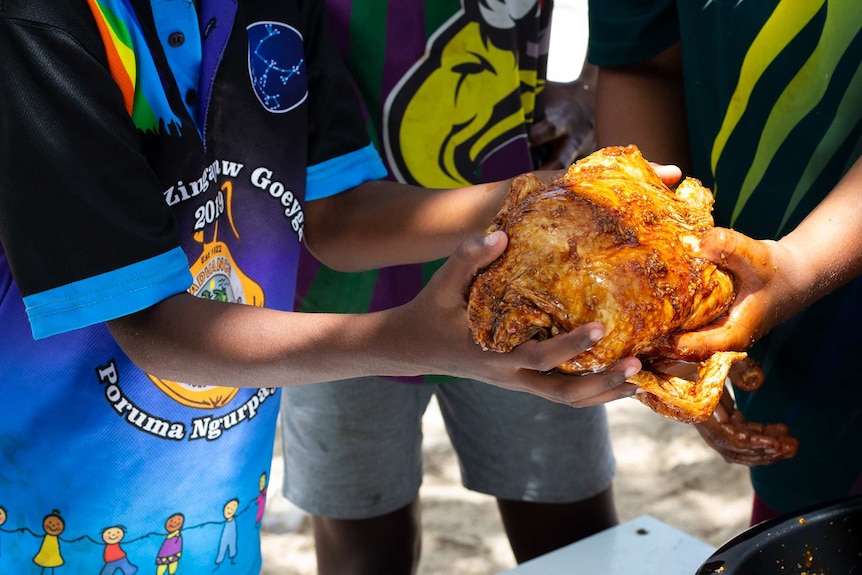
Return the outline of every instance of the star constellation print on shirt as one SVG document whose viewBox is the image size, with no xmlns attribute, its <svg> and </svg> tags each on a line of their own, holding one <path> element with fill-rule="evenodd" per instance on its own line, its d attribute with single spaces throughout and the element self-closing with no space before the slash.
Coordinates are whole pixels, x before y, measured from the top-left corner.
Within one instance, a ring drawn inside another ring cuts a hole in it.
<svg viewBox="0 0 862 575">
<path fill-rule="evenodd" d="M 305 100 L 307 93 L 302 37 L 297 30 L 287 25 L 275 22 L 259 22 L 248 27 L 249 55 L 249 72 L 254 91 L 264 108 L 271 112 L 282 113 L 293 109 Z"/>
</svg>

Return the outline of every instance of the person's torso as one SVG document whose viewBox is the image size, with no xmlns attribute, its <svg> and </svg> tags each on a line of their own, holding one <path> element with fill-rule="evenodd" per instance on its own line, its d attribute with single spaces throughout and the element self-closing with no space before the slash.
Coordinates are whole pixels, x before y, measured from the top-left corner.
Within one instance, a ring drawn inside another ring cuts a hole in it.
<svg viewBox="0 0 862 575">
<path fill-rule="evenodd" d="M 717 225 L 731 227 L 757 238 L 778 238 L 794 228 L 834 186 L 862 152 L 862 73 L 859 69 L 862 58 L 862 6 L 857 2 L 836 0 L 826 1 L 718 2 L 679 1 L 687 105 L 695 175 L 713 188 L 716 198 L 714 215 Z"/>
<path fill-rule="evenodd" d="M 269 472 L 279 400 L 277 388 L 246 389 L 189 385 L 144 374 L 121 352 L 103 324 L 33 341 L 21 300 L 1 251 L 2 287 L 0 322 L 4 326 L 0 359 L 4 375 L 0 504 L 7 512 L 0 557 L 0 572 L 29 572 L 41 564 L 36 559 L 45 531 L 42 520 L 55 512 L 65 522 L 56 553 L 59 573 L 99 573 L 104 565 L 102 531 L 120 525 L 125 533 L 121 543 L 127 561 L 142 571 L 155 571 L 158 563 L 179 563 L 179 573 L 212 573 L 225 520 L 222 511 L 226 502 L 237 498 L 235 555 L 220 572 L 253 575 L 260 570 L 260 519 Z M 138 2 L 138 18 L 121 12 L 126 3 L 99 2 L 93 14 L 117 41 L 107 52 L 133 54 L 137 86 L 131 113 L 141 135 L 143 153 L 161 183 L 163 200 L 173 209 L 193 277 L 192 294 L 210 299 L 290 310 L 293 305 L 294 271 L 302 233 L 307 141 L 306 81 L 302 27 L 294 3 L 203 2 L 199 34 L 185 34 L 185 42 L 202 42 L 201 80 L 191 96 L 172 75 L 167 50 L 159 40 L 178 32 L 161 28 L 151 19 L 148 2 Z M 183 517 L 179 537 L 169 537 L 166 522 L 177 515 Z M 196 325 L 187 325 L 186 338 L 208 338 Z M 199 111 L 206 147 L 190 114 Z"/>
<path fill-rule="evenodd" d="M 676 32 L 682 43 L 686 103 L 694 174 L 715 191 L 715 225 L 732 228 L 757 239 L 777 239 L 790 231 L 829 193 L 862 152 L 862 4 L 853 0 L 775 0 L 754 2 L 731 0 L 669 0 L 651 3 L 649 10 L 640 3 L 593 3 L 606 21 L 619 26 L 616 32 L 630 31 L 636 12 L 652 35 L 652 46 L 639 45 L 634 35 L 622 35 L 629 41 L 614 56 L 624 59 L 643 49 L 655 53 Z M 798 456 L 788 461 L 752 469 L 756 490 L 769 506 L 783 512 L 862 489 L 862 390 L 855 361 L 862 352 L 859 324 L 862 319 L 862 279 L 856 279 L 772 331 L 749 351 L 766 372 L 764 387 L 751 395 L 738 390 L 738 402 L 748 419 L 765 423 L 784 422 L 801 441 Z M 596 57 L 608 58 L 615 40 L 597 29 L 602 38 L 595 44 Z M 678 18 L 678 30 L 668 30 L 668 23 Z M 630 17 L 625 23 L 615 12 Z"/>
</svg>

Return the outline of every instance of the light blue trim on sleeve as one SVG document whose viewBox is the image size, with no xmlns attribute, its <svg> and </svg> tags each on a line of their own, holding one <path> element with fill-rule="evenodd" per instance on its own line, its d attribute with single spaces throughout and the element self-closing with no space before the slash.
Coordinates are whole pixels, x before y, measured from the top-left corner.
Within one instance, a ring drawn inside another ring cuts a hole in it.
<svg viewBox="0 0 862 575">
<path fill-rule="evenodd" d="M 96 324 L 142 310 L 162 300 L 187 290 L 192 283 L 188 260 L 181 248 L 177 247 L 158 256 L 118 269 L 32 295 L 23 298 L 35 340 Z"/>
<path fill-rule="evenodd" d="M 308 167 L 307 172 L 307 178 L 306 201 L 330 197 L 368 181 L 382 179 L 387 175 L 387 171 L 380 157 L 372 143 L 364 148 L 355 151 Z"/>
</svg>

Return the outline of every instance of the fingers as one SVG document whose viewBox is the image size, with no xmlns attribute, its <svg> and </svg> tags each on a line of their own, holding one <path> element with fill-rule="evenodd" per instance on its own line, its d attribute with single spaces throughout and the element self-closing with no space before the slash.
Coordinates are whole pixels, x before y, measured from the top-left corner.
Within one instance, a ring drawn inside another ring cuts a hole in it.
<svg viewBox="0 0 862 575">
<path fill-rule="evenodd" d="M 770 424 L 765 427 L 764 433 L 769 436 L 775 438 L 779 444 L 778 448 L 783 459 L 795 456 L 798 450 L 798 439 L 789 435 L 789 431 L 786 425 L 782 424 Z"/>
<path fill-rule="evenodd" d="M 672 165 L 664 165 L 650 162 L 651 165 L 666 186 L 671 187 L 680 181 L 682 177 L 682 171 L 678 166 Z"/>
<path fill-rule="evenodd" d="M 799 445 L 797 438 L 789 436 L 780 438 L 781 445 L 782 459 L 794 457 L 797 454 Z"/>
<path fill-rule="evenodd" d="M 730 403 L 728 406 L 727 399 L 729 395 L 726 387 L 719 402 L 709 419 L 720 424 L 727 423 L 730 419 L 730 414 L 734 412 L 734 407 L 732 398 L 730 399 Z"/>
<path fill-rule="evenodd" d="M 606 334 L 602 324 L 592 322 L 544 341 L 531 340 L 506 353 L 485 353 L 471 340 L 463 353 L 449 345 L 452 356 L 449 360 L 452 375 L 467 376 L 509 389 L 533 393 L 549 400 L 577 407 L 595 405 L 634 394 L 635 386 L 625 383 L 626 379 L 641 369 L 641 363 L 635 358 L 626 358 L 605 373 L 585 375 L 564 374 L 553 370 L 556 366 L 586 351 Z M 464 242 L 440 269 L 420 296 L 415 299 L 438 313 L 422 314 L 431 318 L 441 318 L 440 310 L 445 310 L 452 321 L 459 323 L 464 320 L 464 298 L 470 283 L 477 271 L 494 261 L 504 250 L 507 244 L 507 235 L 499 230 L 484 237 Z M 451 337 L 440 336 L 435 341 L 453 342 Z M 429 329 L 429 333 L 444 334 L 447 330 Z"/>
<path fill-rule="evenodd" d="M 786 458 L 776 453 L 755 452 L 745 453 L 735 452 L 731 454 L 722 454 L 724 460 L 728 463 L 743 465 L 749 467 L 753 467 L 773 464 Z"/>
<path fill-rule="evenodd" d="M 477 272 L 491 263 L 502 254 L 506 247 L 508 239 L 505 233 L 501 231 L 496 231 L 485 236 L 466 241 L 461 244 L 432 278 L 431 282 L 459 281 L 461 285 L 457 293 L 463 296 L 467 291 Z"/>
<path fill-rule="evenodd" d="M 518 383 L 520 391 L 526 391 L 540 396 L 551 401 L 575 407 L 584 407 L 602 404 L 622 398 L 633 396 L 638 387 L 625 382 L 628 373 L 634 369 L 632 362 L 626 362 L 602 373 L 586 375 L 570 375 L 557 372 L 551 373 L 541 373 L 527 370 L 519 374 Z M 627 358 L 636 362 L 635 358 Z"/>
<path fill-rule="evenodd" d="M 701 238 L 700 254 L 718 264 L 729 269 L 739 268 L 741 264 L 749 265 L 748 259 L 742 260 L 750 251 L 756 249 L 757 242 L 751 241 L 754 246 L 743 247 L 748 243 L 749 238 L 730 229 L 716 227 L 706 231 Z"/>
<path fill-rule="evenodd" d="M 580 407 L 598 404 L 633 395 L 637 386 L 625 384 L 625 380 L 641 370 L 641 362 L 633 357 L 622 359 L 610 369 L 601 373 L 582 375 L 565 374 L 553 370 L 556 366 L 582 353 L 590 348 L 604 336 L 605 330 L 601 324 L 593 322 L 579 327 L 567 333 L 542 341 L 531 340 L 520 345 L 499 359 L 505 359 L 516 372 L 516 378 L 509 382 L 521 391 L 527 391 L 555 402 Z"/>
<path fill-rule="evenodd" d="M 693 331 L 680 333 L 673 338 L 676 353 L 684 357 L 692 357 L 707 356 L 715 350 L 730 350 L 742 351 L 747 349 L 754 343 L 751 339 L 750 330 L 746 327 L 740 330 L 740 324 L 728 317 L 724 317 L 703 328 Z"/>
<path fill-rule="evenodd" d="M 505 356 L 518 366 L 545 372 L 589 349 L 605 335 L 605 330 L 601 323 L 591 322 L 569 332 L 558 335 L 544 341 L 530 340 L 519 345 Z"/>
<path fill-rule="evenodd" d="M 751 281 L 760 275 L 761 270 L 771 273 L 773 270 L 771 253 L 766 243 L 755 240 L 745 235 L 730 229 L 716 227 L 706 231 L 702 236 L 699 251 L 700 255 L 733 272 L 737 280 Z"/>
<path fill-rule="evenodd" d="M 487 266 L 503 253 L 506 247 L 508 239 L 504 231 L 496 231 L 485 236 L 464 242 L 453 255 L 458 260 L 463 260 L 463 265 L 472 267 L 473 274 L 480 269 Z"/>
<path fill-rule="evenodd" d="M 749 357 L 745 358 L 732 364 L 729 373 L 729 377 L 735 386 L 746 391 L 753 391 L 761 387 L 764 381 L 764 374 L 760 365 Z"/>
<path fill-rule="evenodd" d="M 763 433 L 772 437 L 779 438 L 788 435 L 789 431 L 788 427 L 785 424 L 770 424 L 763 427 Z"/>
<path fill-rule="evenodd" d="M 530 145 L 535 147 L 544 145 L 554 141 L 564 135 L 564 129 L 558 125 L 545 119 L 535 123 L 530 127 L 529 134 Z"/>
<path fill-rule="evenodd" d="M 789 429 L 783 424 L 764 425 L 754 422 L 746 422 L 739 411 L 734 411 L 729 418 L 714 417 L 706 422 L 696 424 L 697 429 L 706 442 L 721 455 L 725 461 L 749 466 L 767 465 L 794 456 L 798 448 L 798 440 L 787 435 Z"/>
<path fill-rule="evenodd" d="M 764 317 L 768 310 L 768 293 L 764 288 L 775 271 L 770 250 L 766 243 L 757 241 L 732 230 L 721 228 L 712 228 L 704 233 L 697 251 L 698 255 L 733 273 L 736 298 L 728 313 L 709 325 L 697 330 L 681 334 L 673 340 L 681 354 L 696 354 L 716 350 L 747 350 L 765 331 Z M 735 371 L 740 387 L 745 389 L 749 386 L 757 387 L 762 383 L 755 371 L 745 376 L 738 366 Z"/>
</svg>

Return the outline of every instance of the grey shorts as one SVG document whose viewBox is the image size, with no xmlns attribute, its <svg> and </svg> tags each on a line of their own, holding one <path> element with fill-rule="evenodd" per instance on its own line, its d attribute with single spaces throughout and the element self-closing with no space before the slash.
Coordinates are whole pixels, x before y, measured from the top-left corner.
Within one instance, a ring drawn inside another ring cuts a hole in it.
<svg viewBox="0 0 862 575">
<path fill-rule="evenodd" d="M 604 406 L 576 409 L 523 393 L 508 391 L 483 383 L 465 380 L 433 385 L 410 385 L 379 378 L 365 378 L 283 388 L 281 416 L 285 468 L 283 491 L 286 498 L 310 514 L 352 520 L 378 516 L 401 508 L 415 499 L 423 479 L 421 419 L 431 398 L 435 393 L 450 438 L 459 460 L 463 485 L 469 489 L 504 499 L 551 503 L 579 501 L 595 495 L 611 486 L 615 467 Z"/>
</svg>

